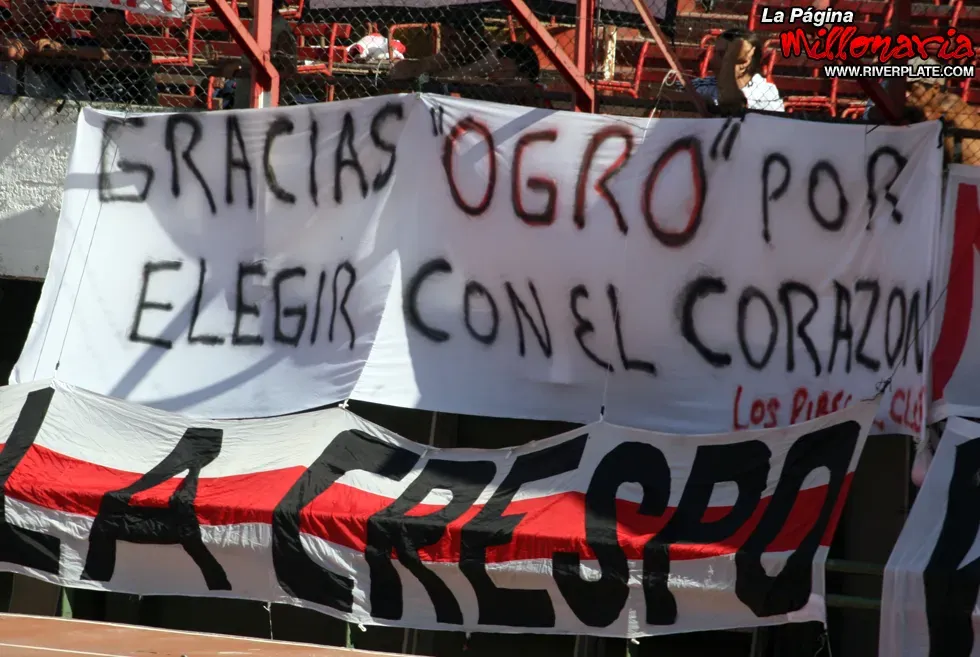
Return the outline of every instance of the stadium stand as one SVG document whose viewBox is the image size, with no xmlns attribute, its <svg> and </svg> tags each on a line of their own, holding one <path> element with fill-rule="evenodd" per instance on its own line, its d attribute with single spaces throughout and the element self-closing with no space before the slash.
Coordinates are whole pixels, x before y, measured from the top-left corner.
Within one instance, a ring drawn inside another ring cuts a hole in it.
<svg viewBox="0 0 980 657">
<path fill-rule="evenodd" d="M 450 50 L 480 52 L 487 43 L 526 43 L 537 53 L 539 74 L 531 81 L 536 92 L 567 94 L 569 87 L 546 57 L 498 1 L 447 7 L 444 0 L 378 3 L 338 0 L 327 9 L 311 9 L 307 0 L 284 0 L 277 9 L 288 40 L 276 63 L 283 81 L 282 104 L 318 102 L 420 88 L 425 76 L 391 76 L 389 71 L 408 68 L 400 60 L 432 59 Z M 165 18 L 125 12 L 125 22 L 115 36 L 134 52 L 97 42 L 108 54 L 73 62 L 91 82 L 102 69 L 119 81 L 149 67 L 156 89 L 158 106 L 204 109 L 227 107 L 236 74 L 247 85 L 247 69 L 240 69 L 242 51 L 204 0 L 189 0 L 189 10 L 183 18 Z M 666 24 L 673 51 L 689 77 L 703 78 L 711 74 L 711 64 L 722 31 L 736 27 L 755 31 L 763 43 L 760 75 L 778 89 L 788 112 L 833 118 L 860 119 L 868 99 L 856 80 L 825 77 L 821 63 L 802 56 L 783 56 L 777 25 L 761 23 L 762 10 L 810 6 L 813 0 L 679 0 L 675 17 Z M 595 23 L 596 50 L 591 61 L 591 76 L 604 111 L 616 112 L 617 104 L 643 101 L 658 104 L 666 88 L 676 93 L 682 86 L 659 48 L 631 8 L 631 0 L 601 0 Z M 980 7 L 972 0 L 933 0 L 910 3 L 908 33 L 928 36 L 955 29 L 980 45 Z M 529 4 L 567 55 L 575 57 L 575 3 L 558 0 L 532 0 Z M 833 8 L 855 13 L 858 34 L 878 34 L 895 26 L 890 0 L 835 0 Z M 70 29 L 74 39 L 92 39 L 95 13 L 83 4 L 40 2 L 48 16 L 35 20 L 55 23 Z M 502 80 L 497 76 L 489 86 L 486 80 L 451 80 L 434 90 L 512 102 L 513 90 L 529 80 Z M 43 70 L 55 72 L 67 97 L 77 100 L 120 101 L 112 95 L 121 85 L 97 85 L 100 95 L 77 93 L 65 81 L 68 64 L 50 54 Z M 945 89 L 975 108 L 980 104 L 980 79 L 952 80 Z M 31 31 L 12 22 L 9 0 L 0 0 L 0 35 Z M 234 2 L 233 9 L 248 23 L 247 2 Z M 429 76 L 428 91 L 440 78 L 444 73 Z M 651 115 L 671 115 L 656 106 Z M 74 57 L 74 49 L 65 46 L 65 57 Z M 462 91 L 454 84 L 473 83 Z"/>
</svg>

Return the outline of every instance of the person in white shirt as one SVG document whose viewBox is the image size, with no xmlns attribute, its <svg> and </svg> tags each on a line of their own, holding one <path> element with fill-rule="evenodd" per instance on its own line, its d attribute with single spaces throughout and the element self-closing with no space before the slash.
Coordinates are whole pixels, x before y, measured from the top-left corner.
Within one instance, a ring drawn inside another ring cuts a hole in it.
<svg viewBox="0 0 980 657">
<path fill-rule="evenodd" d="M 753 33 L 733 27 L 716 38 L 711 64 L 713 75 L 705 78 L 697 78 L 692 81 L 695 91 L 716 104 L 723 106 L 739 106 L 754 110 L 784 112 L 784 106 L 777 87 L 762 76 L 762 46 L 758 37 Z"/>
</svg>

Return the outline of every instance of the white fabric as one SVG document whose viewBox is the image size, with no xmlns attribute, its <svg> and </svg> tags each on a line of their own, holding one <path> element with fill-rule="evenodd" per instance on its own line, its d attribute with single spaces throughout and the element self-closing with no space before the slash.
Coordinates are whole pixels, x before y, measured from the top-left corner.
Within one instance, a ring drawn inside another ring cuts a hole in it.
<svg viewBox="0 0 980 657">
<path fill-rule="evenodd" d="M 747 108 L 751 110 L 783 112 L 784 106 L 778 88 L 759 74 L 754 74 L 748 83 L 741 90 L 747 101 Z M 697 78 L 692 81 L 697 92 L 717 104 L 718 100 L 718 87 L 716 77 L 711 76 L 703 78 Z"/>
<path fill-rule="evenodd" d="M 0 438 L 5 439 L 4 515 L 0 534 L 11 540 L 11 527 L 41 533 L 21 551 L 0 549 L 0 569 L 26 574 L 64 586 L 138 594 L 230 597 L 287 603 L 316 609 L 351 622 L 432 629 L 632 636 L 825 620 L 823 561 L 875 411 L 870 401 L 793 428 L 694 437 L 657 434 L 600 422 L 517 448 L 496 450 L 436 449 L 408 441 L 339 408 L 276 418 L 239 421 L 192 420 L 82 391 L 58 382 L 0 387 Z M 426 525 L 437 530 L 410 541 L 426 570 L 444 582 L 462 610 L 461 624 L 437 621 L 429 593 L 399 562 L 400 587 L 392 590 L 405 604 L 400 618 L 380 618 L 370 601 L 377 581 L 364 545 L 372 546 L 372 523 L 409 496 L 412 485 L 431 469 L 447 472 L 450 465 L 470 467 L 439 479 L 420 502 L 402 507 L 400 526 L 378 525 L 398 534 Z M 458 565 L 461 537 L 515 470 L 519 487 L 496 513 L 513 524 L 481 534 L 495 547 L 482 552 L 497 588 L 542 591 L 554 609 L 554 622 L 534 628 L 488 624 L 478 616 L 478 591 Z M 628 595 L 618 616 L 603 626 L 586 626 L 558 587 L 552 571 L 552 556 L 560 551 L 580 554 L 583 577 L 593 581 L 616 561 L 598 562 L 591 551 L 601 537 L 586 527 L 597 519 L 611 524 L 620 552 L 629 557 Z M 678 604 L 675 622 L 648 625 L 642 583 L 644 546 L 665 520 L 686 514 L 716 541 L 676 540 L 669 565 L 669 590 Z M 345 611 L 290 594 L 282 573 L 302 566 L 294 549 L 319 567 L 353 580 L 351 608 Z M 181 516 L 184 538 L 200 533 L 202 544 L 230 585 L 211 589 L 181 544 L 161 537 L 168 507 L 177 515 L 181 506 L 194 510 Z M 761 563 L 774 578 L 794 551 L 807 578 L 791 578 L 796 593 L 784 612 L 758 616 L 743 600 L 782 601 L 784 579 L 756 590 L 746 571 Z M 376 474 L 356 447 L 330 451 L 334 441 L 349 440 L 351 430 L 395 453 L 382 467 L 405 474 Z M 610 487 L 623 468 L 609 466 L 610 453 L 642 449 L 649 465 Z M 751 458 L 714 462 L 697 477 L 691 474 L 707 451 L 735 449 Z M 22 562 L 41 553 L 45 537 L 57 537 L 51 568 Z M 118 531 L 149 532 L 137 540 L 119 540 L 114 551 L 92 534 L 94 522 L 115 545 Z M 127 503 L 130 514 L 157 513 L 155 523 L 109 521 Z M 526 460 L 542 450 L 574 447 L 575 458 Z M 328 453 L 358 465 L 331 470 L 311 467 Z M 280 533 L 274 557 L 272 522 L 288 529 L 290 513 L 297 513 L 298 533 Z M 167 467 L 188 432 L 197 432 L 194 447 Z M 455 508 L 457 486 L 470 486 L 472 502 Z M 217 431 L 217 451 L 203 462 L 186 454 L 205 454 Z M 141 486 L 141 474 L 163 472 L 156 486 Z M 188 477 L 195 477 L 191 496 L 179 499 Z M 730 506 L 729 513 L 744 519 L 720 530 Z M 772 540 L 754 536 L 771 522 Z M 106 576 L 93 565 L 109 554 Z M 556 460 L 567 465 L 536 476 L 525 476 L 554 466 Z M 813 558 L 799 556 L 812 538 Z M 687 510 L 700 497 L 706 507 Z M 312 489 L 312 497 L 301 505 L 298 500 Z"/>
<path fill-rule="evenodd" d="M 980 622 L 980 604 L 974 603 L 971 618 L 955 623 L 955 611 L 964 594 L 960 587 L 976 581 L 974 562 L 980 554 L 980 537 L 961 534 L 972 530 L 968 527 L 958 529 L 964 518 L 947 518 L 950 505 L 956 503 L 969 514 L 976 505 L 975 499 L 964 499 L 950 491 L 958 458 L 967 458 L 960 453 L 980 439 L 980 425 L 960 418 L 950 418 L 906 522 L 886 566 L 883 582 L 879 648 L 879 657 L 980 657 L 980 642 L 975 638 Z M 936 582 L 935 609 L 929 610 L 924 574 L 945 532 L 947 542 L 952 535 L 959 534 L 961 548 L 954 551 L 957 556 L 943 557 L 934 565 Z M 963 486 L 968 490 L 977 486 L 976 461 L 971 457 Z M 946 645 L 931 645 L 929 624 L 933 624 L 932 636 Z"/>
<path fill-rule="evenodd" d="M 404 59 L 405 46 L 401 42 L 396 40 L 392 41 L 389 54 L 389 40 L 378 34 L 369 34 L 347 48 L 348 53 L 358 62 L 372 62 L 387 61 L 391 59 L 399 60 Z"/>
<path fill-rule="evenodd" d="M 925 412 L 931 324 L 923 321 L 938 292 L 929 288 L 939 205 L 941 157 L 937 123 L 874 129 L 751 114 L 742 121 L 626 118 L 582 115 L 424 95 L 403 95 L 265 111 L 145 117 L 143 126 L 114 127 L 106 154 L 105 203 L 97 187 L 106 115 L 88 109 L 80 122 L 49 272 L 26 346 L 14 371 L 14 382 L 55 377 L 96 392 L 198 417 L 274 416 L 353 398 L 390 405 L 478 415 L 589 422 L 600 416 L 621 424 L 690 435 L 800 422 L 872 396 L 895 371 L 876 430 L 919 434 Z M 149 273 L 145 301 L 136 336 L 173 342 L 170 349 L 132 340 L 146 264 L 173 262 Z M 145 171 L 120 172 L 122 161 L 151 167 L 155 174 L 145 202 L 110 200 L 145 188 Z M 244 164 L 228 169 L 225 161 L 243 162 L 230 118 L 240 123 L 255 201 L 249 209 Z M 197 125 L 201 131 L 190 157 L 208 184 L 215 210 L 183 155 Z M 263 172 L 267 136 L 270 169 L 283 190 L 277 198 Z M 908 306 L 906 319 L 884 313 L 891 295 Z M 869 229 L 868 167 L 873 156 L 875 208 Z M 903 221 L 896 222 L 885 189 L 891 179 Z M 267 275 L 244 275 L 239 288 L 239 267 L 258 261 Z M 553 184 L 554 222 L 543 224 L 533 214 L 546 212 Z M 496 185 L 479 212 L 493 164 Z M 240 335 L 262 337 L 233 344 L 237 310 Z M 889 148 L 908 160 L 900 175 Z M 494 135 L 492 160 L 480 130 Z M 449 161 L 459 200 L 455 202 L 445 164 Z M 275 275 L 289 274 L 276 297 Z M 316 120 L 316 159 L 309 147 Z M 592 142 L 595 157 L 581 168 Z M 843 215 L 835 175 L 846 200 Z M 354 147 L 364 175 L 352 164 Z M 769 242 L 762 220 L 768 208 Z M 202 344 L 204 334 L 222 344 Z"/>
</svg>

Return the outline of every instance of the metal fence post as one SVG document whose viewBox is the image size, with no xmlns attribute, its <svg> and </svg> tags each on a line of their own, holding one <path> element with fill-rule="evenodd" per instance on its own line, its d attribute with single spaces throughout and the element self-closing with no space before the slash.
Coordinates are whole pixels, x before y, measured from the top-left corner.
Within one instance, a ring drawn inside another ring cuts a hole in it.
<svg viewBox="0 0 980 657">
<path fill-rule="evenodd" d="M 586 79 L 583 71 L 579 69 L 537 18 L 524 0 L 501 0 L 504 4 L 527 32 L 530 37 L 542 50 L 562 75 L 574 88 L 576 101 L 576 110 L 593 113 L 595 109 L 595 90 L 591 82 Z"/>
<path fill-rule="evenodd" d="M 270 59 L 271 38 L 272 0 L 253 0 L 253 9 L 252 33 L 244 26 L 233 9 L 226 0 L 207 0 L 208 5 L 212 8 L 232 37 L 252 63 L 252 85 L 250 103 L 251 107 L 273 107 L 278 104 L 279 94 L 279 76 Z"/>
</svg>

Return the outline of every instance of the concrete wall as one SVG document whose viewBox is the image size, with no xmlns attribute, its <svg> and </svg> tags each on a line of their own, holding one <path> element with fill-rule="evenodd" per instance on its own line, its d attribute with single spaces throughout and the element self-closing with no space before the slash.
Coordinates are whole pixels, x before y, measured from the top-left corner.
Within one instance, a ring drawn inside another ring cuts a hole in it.
<svg viewBox="0 0 980 657">
<path fill-rule="evenodd" d="M 68 161 L 73 145 L 79 106 L 72 103 L 40 101 L 0 96 L 0 277 L 43 278 L 46 272 L 61 204 L 63 185 Z"/>
</svg>

